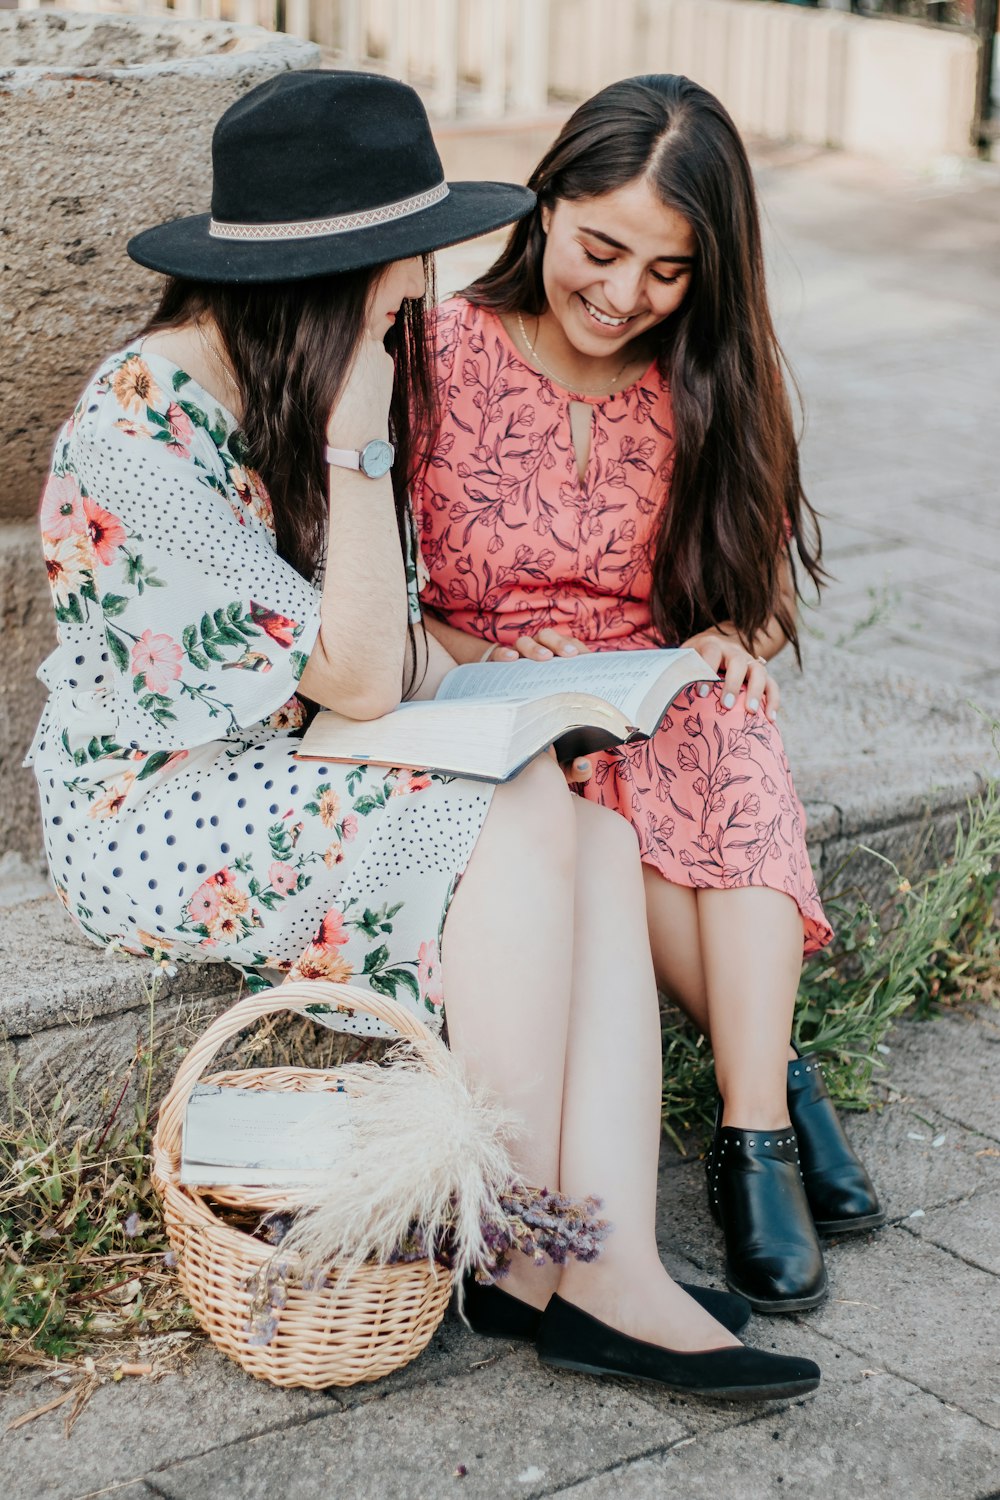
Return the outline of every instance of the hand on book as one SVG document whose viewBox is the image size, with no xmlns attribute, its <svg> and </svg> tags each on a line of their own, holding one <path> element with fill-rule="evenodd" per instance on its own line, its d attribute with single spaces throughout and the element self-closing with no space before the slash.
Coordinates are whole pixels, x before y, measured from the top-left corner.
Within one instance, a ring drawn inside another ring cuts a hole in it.
<svg viewBox="0 0 1000 1500">
<path fill-rule="evenodd" d="M 567 657 L 591 653 L 594 648 L 574 637 L 568 636 L 552 628 L 540 630 L 536 636 L 524 635 L 518 638 L 512 647 L 497 645 L 490 653 L 487 659 L 491 661 L 512 661 L 522 657 L 531 660 L 542 661 L 551 659 L 556 656 Z"/>
<path fill-rule="evenodd" d="M 746 693 L 745 705 L 748 712 L 764 711 L 768 719 L 775 720 L 779 704 L 780 690 L 776 679 L 769 673 L 767 661 L 761 656 L 753 656 L 739 640 L 734 627 L 732 635 L 723 627 L 700 633 L 683 642 L 683 646 L 697 651 L 706 663 L 722 675 L 723 681 L 719 684 L 722 711 L 727 711 L 735 706 L 740 690 L 745 687 Z M 704 682 L 698 690 L 701 696 L 706 696 L 713 686 Z"/>
</svg>

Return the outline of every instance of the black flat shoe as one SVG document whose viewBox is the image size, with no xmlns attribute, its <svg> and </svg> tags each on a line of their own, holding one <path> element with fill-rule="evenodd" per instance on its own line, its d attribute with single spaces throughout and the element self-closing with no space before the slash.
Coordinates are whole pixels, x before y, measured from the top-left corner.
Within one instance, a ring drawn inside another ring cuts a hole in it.
<svg viewBox="0 0 1000 1500">
<path fill-rule="evenodd" d="M 823 1078 L 821 1065 L 814 1055 L 792 1059 L 788 1065 L 788 1103 L 791 1121 L 798 1141 L 801 1170 L 807 1198 L 817 1231 L 829 1235 L 868 1231 L 884 1225 L 886 1217 L 867 1172 L 857 1157 L 841 1125 Z"/>
<path fill-rule="evenodd" d="M 549 1366 L 591 1374 L 622 1376 L 652 1382 L 668 1390 L 729 1400 L 760 1400 L 800 1396 L 814 1390 L 820 1382 L 820 1368 L 810 1360 L 767 1353 L 743 1346 L 695 1352 L 674 1351 L 624 1335 L 555 1295 L 550 1300 L 541 1321 L 537 1344 L 540 1361 Z"/>
<path fill-rule="evenodd" d="M 543 1315 L 541 1311 L 494 1285 L 483 1285 L 470 1276 L 463 1283 L 465 1317 L 473 1331 L 488 1336 L 531 1341 L 536 1338 Z M 678 1283 L 705 1311 L 730 1332 L 739 1333 L 749 1320 L 751 1309 L 745 1298 L 720 1290 L 683 1283 Z"/>
<path fill-rule="evenodd" d="M 726 1285 L 747 1300 L 755 1311 L 765 1313 L 791 1313 L 816 1307 L 828 1293 L 827 1274 L 799 1168 L 796 1138 L 790 1127 L 779 1131 L 753 1131 L 717 1126 L 707 1166 L 710 1209 L 726 1236 Z"/>
</svg>

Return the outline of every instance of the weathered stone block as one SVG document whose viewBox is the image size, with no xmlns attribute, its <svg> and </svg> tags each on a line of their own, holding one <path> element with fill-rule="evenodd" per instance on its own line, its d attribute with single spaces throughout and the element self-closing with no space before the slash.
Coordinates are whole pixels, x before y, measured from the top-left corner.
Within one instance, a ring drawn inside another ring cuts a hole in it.
<svg viewBox="0 0 1000 1500">
<path fill-rule="evenodd" d="M 0 103 L 4 118 L 4 172 L 9 201 L 3 224 L 5 358 L 0 371 L 0 409 L 3 413 L 6 503 L 12 516 L 32 515 L 55 434 L 94 366 L 149 315 L 159 282 L 125 256 L 127 237 L 166 218 L 205 211 L 211 198 L 210 141 L 215 121 L 233 99 L 280 70 L 316 65 L 317 47 L 261 28 L 159 17 L 76 15 L 41 12 L 0 13 Z"/>
</svg>

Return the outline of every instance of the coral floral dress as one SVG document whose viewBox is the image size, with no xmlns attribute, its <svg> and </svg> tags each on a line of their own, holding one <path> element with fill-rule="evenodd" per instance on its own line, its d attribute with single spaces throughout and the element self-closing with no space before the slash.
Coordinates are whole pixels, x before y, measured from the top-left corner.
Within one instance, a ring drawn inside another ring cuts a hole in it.
<svg viewBox="0 0 1000 1500">
<path fill-rule="evenodd" d="M 454 297 L 437 310 L 435 346 L 443 418 L 435 446 L 412 492 L 424 565 L 423 602 L 448 624 L 488 641 L 513 643 L 518 636 L 553 627 L 606 651 L 667 645 L 651 631 L 649 543 L 669 481 L 673 441 L 670 392 L 655 363 L 629 388 L 599 399 L 571 393 L 524 364 L 497 315 Z M 805 821 L 777 728 L 760 713 L 748 713 L 742 694 L 730 712 L 720 711 L 721 690 L 715 686 L 705 699 L 689 688 L 677 700 L 652 738 L 595 755 L 594 775 L 581 793 L 632 821 L 644 861 L 675 884 L 704 888 L 769 887 L 789 894 L 801 909 L 806 953 L 821 949 L 833 936 L 818 896 L 805 844 Z M 579 401 L 592 407 L 592 434 L 588 461 L 582 481 L 571 434 L 570 404 Z"/>
<path fill-rule="evenodd" d="M 50 693 L 29 757 L 38 781 L 47 854 L 56 889 L 74 920 L 95 942 L 186 961 L 229 961 L 254 979 L 261 968 L 357 983 L 410 1005 L 434 1028 L 444 1015 L 439 942 L 452 893 L 473 849 L 490 803 L 490 786 L 422 772 L 301 761 L 294 758 L 305 710 L 295 688 L 320 627 L 320 592 L 276 553 L 270 502 L 259 476 L 244 466 L 236 420 L 182 371 L 162 357 L 130 348 L 109 358 L 95 375 L 58 439 L 41 509 L 42 539 L 60 642 L 39 672 Z M 385 1032 L 381 1022 L 334 1014 L 318 1018 L 346 1031 Z M 407 570 L 412 614 L 419 615 L 413 558 Z"/>
</svg>

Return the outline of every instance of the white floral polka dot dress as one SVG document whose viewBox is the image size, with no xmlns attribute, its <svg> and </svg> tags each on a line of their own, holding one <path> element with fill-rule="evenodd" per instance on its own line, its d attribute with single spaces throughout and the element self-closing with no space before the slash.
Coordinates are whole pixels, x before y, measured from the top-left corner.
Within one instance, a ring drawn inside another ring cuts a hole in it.
<svg viewBox="0 0 1000 1500">
<path fill-rule="evenodd" d="M 439 943 L 451 895 L 469 859 L 489 806 L 492 787 L 420 771 L 316 763 L 294 758 L 305 708 L 294 691 L 319 629 L 320 591 L 276 554 L 269 500 L 259 477 L 244 466 L 236 421 L 184 373 L 164 358 L 131 349 L 112 356 L 97 372 L 58 439 L 41 509 L 42 538 L 60 642 L 38 672 L 50 695 L 29 755 L 39 785 L 48 860 L 56 887 L 71 916 L 93 940 L 188 961 L 229 961 L 252 975 L 264 968 L 358 983 L 410 1005 L 435 1028 L 444 1015 Z M 380 1022 L 331 1015 L 338 1029 L 377 1033 Z M 411 613 L 417 612 L 415 578 L 410 577 Z"/>
</svg>

